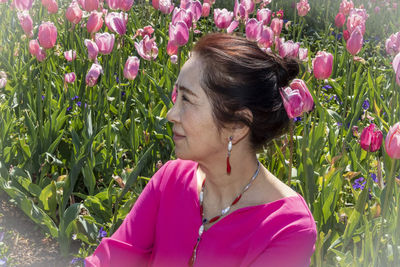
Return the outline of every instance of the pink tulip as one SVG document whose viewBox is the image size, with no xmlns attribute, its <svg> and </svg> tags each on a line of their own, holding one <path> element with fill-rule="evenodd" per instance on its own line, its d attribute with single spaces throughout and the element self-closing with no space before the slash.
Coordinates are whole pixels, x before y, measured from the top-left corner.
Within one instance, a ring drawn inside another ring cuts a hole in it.
<svg viewBox="0 0 400 267">
<path fill-rule="evenodd" d="M 84 11 L 90 12 L 96 10 L 100 9 L 99 8 L 99 0 L 84 0 L 83 10 L 84 9 L 86 10 Z"/>
<path fill-rule="evenodd" d="M 258 43 L 261 47 L 266 48 L 268 48 L 272 46 L 274 39 L 274 34 L 271 28 L 269 27 L 262 27 L 261 33 L 260 34 L 260 38 L 258 39 Z"/>
<path fill-rule="evenodd" d="M 36 40 L 30 40 L 29 45 L 29 52 L 30 52 L 32 56 L 36 56 L 39 52 L 40 48 L 39 42 L 35 39 Z"/>
<path fill-rule="evenodd" d="M 122 0 L 106 0 L 108 7 L 113 10 L 118 10 L 120 7 L 120 1 Z"/>
<path fill-rule="evenodd" d="M 152 0 L 152 5 L 154 9 L 159 10 L 159 0 Z"/>
<path fill-rule="evenodd" d="M 180 21 L 178 21 L 175 26 L 171 23 L 169 27 L 169 37 L 171 41 L 174 45 L 178 47 L 183 46 L 188 42 L 189 36 L 189 30 L 187 26 L 184 22 Z"/>
<path fill-rule="evenodd" d="M 159 10 L 164 14 L 169 14 L 174 10 L 174 6 L 171 0 L 161 0 L 159 3 Z"/>
<path fill-rule="evenodd" d="M 174 24 L 174 25 L 179 21 L 184 21 L 187 26 L 189 29 L 192 25 L 192 13 L 187 10 L 178 8 L 176 8 L 173 10 L 172 19 L 172 24 Z"/>
<path fill-rule="evenodd" d="M 106 55 L 111 53 L 113 49 L 115 38 L 114 34 L 110 34 L 107 32 L 105 33 L 96 33 L 95 37 L 95 41 L 100 53 Z"/>
<path fill-rule="evenodd" d="M 40 62 L 44 61 L 46 57 L 46 51 L 40 47 L 39 46 L 39 50 L 36 55 L 35 54 L 37 60 Z"/>
<path fill-rule="evenodd" d="M 361 16 L 356 13 L 348 16 L 346 27 L 347 25 L 347 30 L 348 30 L 350 34 L 354 31 L 356 27 L 360 26 L 362 35 L 364 35 L 365 31 L 365 21 L 362 16 Z"/>
<path fill-rule="evenodd" d="M 254 11 L 255 5 L 253 1 L 254 0 L 240 0 L 240 2 L 237 0 L 235 2 L 234 12 L 236 17 L 238 14 L 236 13 L 239 13 L 239 15 L 242 19 L 246 18 L 247 19 L 249 14 L 253 13 Z"/>
<path fill-rule="evenodd" d="M 65 59 L 70 62 L 71 61 L 75 60 L 76 58 L 76 51 L 74 50 L 68 50 L 70 51 L 65 51 L 64 54 Z"/>
<path fill-rule="evenodd" d="M 258 41 L 260 37 L 263 26 L 262 22 L 257 21 L 255 18 L 252 18 L 247 21 L 245 30 L 246 32 L 246 38 L 251 41 Z"/>
<path fill-rule="evenodd" d="M 88 55 L 89 59 L 94 60 L 96 60 L 99 50 L 96 43 L 91 40 L 87 39 L 84 42 L 84 43 L 88 50 Z"/>
<path fill-rule="evenodd" d="M 136 32 L 135 36 L 132 38 L 135 39 L 138 35 L 139 37 L 139 35 L 143 37 L 147 35 L 150 37 L 151 37 L 151 36 L 154 31 L 153 27 L 149 25 L 147 26 L 146 26 L 142 29 L 138 29 Z"/>
<path fill-rule="evenodd" d="M 287 113 L 288 117 L 292 119 L 301 115 L 303 112 L 302 108 L 303 106 L 302 98 L 300 93 L 299 90 L 293 90 L 289 87 L 280 90 L 281 98 L 282 96 L 284 106 Z"/>
<path fill-rule="evenodd" d="M 314 102 L 311 94 L 306 84 L 303 80 L 299 79 L 294 79 L 290 84 L 290 88 L 293 90 L 298 90 L 301 96 L 303 105 L 302 107 L 302 111 L 305 112 L 311 111 L 312 110 L 314 106 Z"/>
<path fill-rule="evenodd" d="M 78 4 L 76 1 L 73 1 L 69 6 L 66 11 L 66 16 L 67 20 L 74 24 L 78 24 L 81 21 L 83 13 Z"/>
<path fill-rule="evenodd" d="M 102 17 L 103 13 L 95 11 L 93 11 L 90 15 L 87 22 L 87 31 L 90 33 L 95 33 L 99 31 L 102 28 L 103 24 L 103 19 Z"/>
<path fill-rule="evenodd" d="M 257 12 L 257 20 L 263 22 L 263 25 L 268 25 L 270 23 L 271 19 L 272 11 L 267 8 L 262 8 L 264 9 L 259 9 Z"/>
<path fill-rule="evenodd" d="M 18 14 L 18 18 L 21 26 L 23 30 L 28 37 L 32 37 L 33 35 L 33 31 L 32 33 L 33 27 L 33 22 L 29 14 L 30 13 L 24 12 Z"/>
<path fill-rule="evenodd" d="M 17 9 L 21 11 L 32 9 L 31 8 L 34 0 L 14 0 L 13 3 L 13 4 L 16 8 Z"/>
<path fill-rule="evenodd" d="M 306 48 L 299 48 L 299 54 L 298 52 L 299 58 L 302 62 L 303 61 L 307 62 L 308 60 L 308 49 Z"/>
<path fill-rule="evenodd" d="M 236 29 L 239 24 L 239 21 L 237 20 L 233 20 L 230 25 L 229 25 L 227 29 L 227 33 L 231 33 Z"/>
<path fill-rule="evenodd" d="M 176 46 L 170 39 L 167 44 L 167 54 L 171 56 L 173 55 L 177 55 L 178 50 L 178 46 Z"/>
<path fill-rule="evenodd" d="M 75 73 L 73 72 L 69 73 L 66 73 L 64 76 L 64 81 L 67 83 L 73 83 L 75 81 L 76 77 Z"/>
<path fill-rule="evenodd" d="M 346 41 L 350 38 L 350 34 L 348 30 L 344 30 L 343 33 L 343 37 L 346 42 L 348 42 Z"/>
<path fill-rule="evenodd" d="M 396 81 L 399 86 L 400 84 L 400 53 L 398 53 L 395 57 L 392 63 L 392 65 L 396 75 Z"/>
<path fill-rule="evenodd" d="M 335 26 L 338 28 L 342 28 L 345 22 L 346 18 L 344 14 L 340 12 L 336 15 L 335 20 Z"/>
<path fill-rule="evenodd" d="M 233 18 L 233 13 L 224 8 L 225 9 L 214 9 L 214 21 L 216 25 L 219 29 L 226 29 L 230 25 Z"/>
<path fill-rule="evenodd" d="M 278 18 L 273 18 L 271 22 L 271 25 L 270 26 L 273 31 L 275 36 L 279 36 L 281 32 L 283 25 L 283 20 Z"/>
<path fill-rule="evenodd" d="M 177 96 L 177 87 L 175 86 L 174 85 L 173 90 L 171 95 L 171 99 L 174 104 L 175 104 Z"/>
<path fill-rule="evenodd" d="M 282 36 L 282 38 L 279 38 L 279 36 L 274 36 L 275 39 L 274 40 L 275 50 L 278 51 L 279 51 L 279 49 L 281 45 L 281 44 L 285 42 L 285 40 Z"/>
<path fill-rule="evenodd" d="M 87 86 L 92 87 L 97 84 L 98 79 L 100 75 L 103 71 L 101 65 L 94 63 L 91 67 L 86 76 L 86 82 Z"/>
<path fill-rule="evenodd" d="M 298 15 L 302 17 L 307 15 L 307 14 L 310 10 L 310 6 L 308 2 L 308 0 L 302 0 L 298 3 L 297 3 L 296 7 L 298 12 Z"/>
<path fill-rule="evenodd" d="M 368 19 L 369 15 L 367 13 L 366 9 L 362 8 L 354 8 L 350 10 L 349 15 L 350 16 L 354 16 L 352 15 L 357 14 L 359 16 L 361 16 L 364 21 L 364 22 Z"/>
<path fill-rule="evenodd" d="M 400 52 L 400 32 L 396 32 L 398 33 L 393 34 L 386 40 L 385 44 L 386 52 L 391 55 L 394 55 Z"/>
<path fill-rule="evenodd" d="M 134 80 L 138 73 L 138 72 L 140 61 L 136 56 L 129 56 L 127 60 L 123 71 L 124 77 L 129 80 Z"/>
<path fill-rule="evenodd" d="M 47 10 L 49 14 L 53 14 L 57 13 L 58 9 L 58 5 L 56 1 L 57 0 L 42 0 L 42 4 Z"/>
<path fill-rule="evenodd" d="M 340 4 L 340 12 L 347 16 L 352 8 L 354 8 L 354 5 L 352 1 L 351 0 L 349 1 L 343 0 Z"/>
<path fill-rule="evenodd" d="M 195 22 L 197 22 L 200 18 L 202 14 L 202 6 L 200 2 L 198 1 L 194 1 L 192 0 L 187 4 L 186 9 L 187 10 L 192 14 L 192 20 Z"/>
<path fill-rule="evenodd" d="M 105 23 L 110 30 L 120 35 L 124 35 L 126 33 L 126 29 L 128 20 L 128 14 L 124 13 L 110 12 L 112 13 L 108 13 L 105 18 Z"/>
<path fill-rule="evenodd" d="M 7 82 L 7 76 L 5 72 L 4 71 L 0 71 L 0 89 L 4 88 L 6 86 Z"/>
<path fill-rule="evenodd" d="M 279 46 L 279 53 L 282 58 L 288 57 L 292 57 L 297 58 L 300 46 L 300 44 L 299 43 L 295 43 L 291 40 L 288 41 L 283 43 Z"/>
<path fill-rule="evenodd" d="M 38 35 L 38 39 L 40 44 L 43 48 L 48 49 L 52 48 L 55 44 L 57 39 L 57 29 L 52 22 L 44 22 L 39 26 Z"/>
<path fill-rule="evenodd" d="M 386 137 L 385 142 L 385 147 L 386 151 L 389 156 L 390 157 L 394 159 L 400 159 L 400 122 L 397 122 L 396 124 L 389 128 L 389 131 Z"/>
<path fill-rule="evenodd" d="M 360 138 L 360 144 L 361 148 L 369 152 L 373 152 L 378 151 L 382 143 L 383 137 L 383 136 L 382 132 L 378 129 L 375 128 L 375 124 L 372 123 L 362 131 Z"/>
<path fill-rule="evenodd" d="M 0 4 L 5 3 L 9 2 L 7 1 L 9 0 L 0 0 Z"/>
<path fill-rule="evenodd" d="M 131 9 L 134 3 L 134 0 L 120 0 L 120 4 L 119 8 L 124 11 L 127 12 Z"/>
<path fill-rule="evenodd" d="M 210 7 L 211 7 L 209 3 L 203 3 L 202 8 L 202 16 L 204 17 L 208 17 L 210 13 Z"/>
<path fill-rule="evenodd" d="M 316 56 L 313 60 L 312 63 L 314 75 L 316 79 L 328 79 L 332 72 L 333 59 L 333 55 L 330 53 L 323 51 L 319 51 Z"/>
<path fill-rule="evenodd" d="M 135 42 L 135 47 L 138 53 L 143 59 L 148 60 L 153 60 L 157 57 L 158 53 L 158 49 L 153 37 L 150 40 L 149 36 L 146 36 L 138 43 Z"/>
<path fill-rule="evenodd" d="M 245 23 L 247 22 L 249 15 L 249 14 L 246 9 L 245 5 L 239 2 L 239 0 L 236 0 L 235 2 L 233 14 L 234 14 L 235 20 L 244 22 Z"/>
<path fill-rule="evenodd" d="M 347 51 L 354 56 L 359 53 L 362 47 L 363 43 L 363 36 L 361 32 L 361 28 L 358 26 L 351 34 L 349 39 L 347 40 L 346 47 Z"/>
</svg>

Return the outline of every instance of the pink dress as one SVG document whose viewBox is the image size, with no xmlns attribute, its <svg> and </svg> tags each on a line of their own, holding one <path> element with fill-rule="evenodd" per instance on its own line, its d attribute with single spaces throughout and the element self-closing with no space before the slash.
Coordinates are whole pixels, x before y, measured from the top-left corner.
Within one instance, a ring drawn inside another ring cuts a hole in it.
<svg viewBox="0 0 400 267">
<path fill-rule="evenodd" d="M 132 209 L 116 232 L 111 237 L 103 239 L 93 254 L 85 259 L 85 267 L 99 266 L 104 267 L 153 266 L 159 267 L 166 266 L 188 266 L 197 237 L 201 221 L 196 174 L 198 164 L 192 161 L 174 160 L 166 163 L 152 178 L 146 186 Z M 241 208 L 232 212 L 218 221 L 204 233 L 198 247 L 195 267 L 205 266 L 210 267 L 259 266 L 300 267 L 309 266 L 311 257 L 314 251 L 317 232 L 314 218 L 300 194 L 265 204 Z"/>
</svg>

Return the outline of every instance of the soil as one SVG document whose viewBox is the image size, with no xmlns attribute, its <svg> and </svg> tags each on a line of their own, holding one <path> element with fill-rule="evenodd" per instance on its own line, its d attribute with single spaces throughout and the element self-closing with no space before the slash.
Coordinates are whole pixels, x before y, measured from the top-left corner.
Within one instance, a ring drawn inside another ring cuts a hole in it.
<svg viewBox="0 0 400 267">
<path fill-rule="evenodd" d="M 9 261 L 6 266 L 52 267 L 73 266 L 69 264 L 74 257 L 72 254 L 77 254 L 80 245 L 77 243 L 71 243 L 71 256 L 64 259 L 59 251 L 58 241 L 54 240 L 39 227 L 14 204 L 10 200 L 9 196 L 4 191 L 0 190 L 0 233 L 5 232 L 3 241 L 8 250 L 5 254 Z"/>
</svg>

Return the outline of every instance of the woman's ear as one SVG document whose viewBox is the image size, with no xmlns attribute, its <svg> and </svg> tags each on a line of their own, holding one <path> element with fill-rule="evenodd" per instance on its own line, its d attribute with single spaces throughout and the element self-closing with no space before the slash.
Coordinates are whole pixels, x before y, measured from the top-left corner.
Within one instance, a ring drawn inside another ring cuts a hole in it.
<svg viewBox="0 0 400 267">
<path fill-rule="evenodd" d="M 231 128 L 232 129 L 233 137 L 233 141 L 232 139 L 233 144 L 235 144 L 247 136 L 250 130 L 249 126 L 248 126 L 242 122 L 237 122 L 239 123 L 234 123 Z M 237 112 L 238 116 L 246 118 L 249 122 L 251 122 L 253 121 L 253 117 L 252 112 L 248 109 L 247 108 Z"/>
</svg>

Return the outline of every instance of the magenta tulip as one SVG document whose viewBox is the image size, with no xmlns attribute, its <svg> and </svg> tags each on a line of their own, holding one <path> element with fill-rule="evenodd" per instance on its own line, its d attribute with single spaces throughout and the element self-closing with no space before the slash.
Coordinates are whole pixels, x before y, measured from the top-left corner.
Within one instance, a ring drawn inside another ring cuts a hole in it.
<svg viewBox="0 0 400 267">
<path fill-rule="evenodd" d="M 78 4 L 76 1 L 73 1 L 69 6 L 66 11 L 66 15 L 67 20 L 74 24 L 78 24 L 81 21 L 83 13 Z"/>
<path fill-rule="evenodd" d="M 400 53 L 398 53 L 393 60 L 392 65 L 396 75 L 396 81 L 399 86 L 400 84 Z"/>
<path fill-rule="evenodd" d="M 223 10 L 216 8 L 218 9 L 214 9 L 214 21 L 216 25 L 219 29 L 226 29 L 230 25 L 233 18 L 233 13 L 224 8 Z"/>
<path fill-rule="evenodd" d="M 378 151 L 382 143 L 383 137 L 383 136 L 382 132 L 378 129 L 377 129 L 375 124 L 372 123 L 362 131 L 360 138 L 360 144 L 361 148 L 369 152 L 373 152 Z"/>
<path fill-rule="evenodd" d="M 31 8 L 34 0 L 14 0 L 13 3 L 13 4 L 16 8 L 17 9 L 21 11 L 32 9 Z"/>
<path fill-rule="evenodd" d="M 252 18 L 247 21 L 245 30 L 246 32 L 246 38 L 251 41 L 258 41 L 260 37 L 263 26 L 262 22 L 257 21 L 255 18 Z"/>
<path fill-rule="evenodd" d="M 391 55 L 394 55 L 400 52 L 400 32 L 396 32 L 398 33 L 393 34 L 386 40 L 385 45 L 386 52 Z"/>
<path fill-rule="evenodd" d="M 289 57 L 293 57 L 297 59 L 300 46 L 300 43 L 295 43 L 291 40 L 289 40 L 289 41 L 281 43 L 281 44 L 279 47 L 279 53 L 282 58 Z"/>
<path fill-rule="evenodd" d="M 134 80 L 138 73 L 140 61 L 136 56 L 129 56 L 127 60 L 123 71 L 124 77 L 129 80 Z"/>
<path fill-rule="evenodd" d="M 233 20 L 230 25 L 229 25 L 227 29 L 227 33 L 231 33 L 238 27 L 239 23 L 239 21 L 237 20 Z"/>
<path fill-rule="evenodd" d="M 156 44 L 154 40 L 156 39 L 154 38 L 149 39 L 151 38 L 148 36 L 146 36 L 138 43 L 135 42 L 135 47 L 138 53 L 143 59 L 148 60 L 153 60 L 157 57 L 158 53 L 158 49 Z"/>
<path fill-rule="evenodd" d="M 347 51 L 354 56 L 355 55 L 359 53 L 362 47 L 363 43 L 363 35 L 362 35 L 360 26 L 358 26 L 351 34 L 349 39 L 347 40 L 346 47 Z"/>
<path fill-rule="evenodd" d="M 306 48 L 299 48 L 299 54 L 298 52 L 299 59 L 302 61 L 306 61 L 304 62 L 308 61 L 308 49 Z"/>
<path fill-rule="evenodd" d="M 126 32 L 127 25 L 128 19 L 128 14 L 124 13 L 110 12 L 112 13 L 108 13 L 105 18 L 105 23 L 110 30 L 120 35 L 124 35 Z"/>
<path fill-rule="evenodd" d="M 159 3 L 159 10 L 164 14 L 169 14 L 174 10 L 174 6 L 171 0 L 161 0 Z"/>
<path fill-rule="evenodd" d="M 52 22 L 44 22 L 39 26 L 38 35 L 38 39 L 41 46 L 42 47 L 46 49 L 50 49 L 50 48 L 54 47 L 55 44 L 57 39 L 57 29 Z"/>
<path fill-rule="evenodd" d="M 385 147 L 386 151 L 389 156 L 390 157 L 394 159 L 400 159 L 400 122 L 397 122 L 396 124 L 389 128 L 389 131 L 386 137 L 385 142 Z"/>
<path fill-rule="evenodd" d="M 42 3 L 43 5 L 47 10 L 49 14 L 53 14 L 57 13 L 58 9 L 58 5 L 56 1 L 57 0 L 42 0 Z"/>
<path fill-rule="evenodd" d="M 177 55 L 178 50 L 178 46 L 174 44 L 170 39 L 167 44 L 167 54 L 171 56 L 173 55 Z"/>
<path fill-rule="evenodd" d="M 70 51 L 65 51 L 64 54 L 65 59 L 68 61 L 72 61 L 76 59 L 76 51 L 74 50 L 68 50 Z"/>
<path fill-rule="evenodd" d="M 278 18 L 273 18 L 271 22 L 271 25 L 270 26 L 273 31 L 275 36 L 279 36 L 281 32 L 283 25 L 283 20 Z"/>
<path fill-rule="evenodd" d="M 290 88 L 293 90 L 298 90 L 301 96 L 303 105 L 302 106 L 302 112 L 307 112 L 313 110 L 314 106 L 314 102 L 311 94 L 306 84 L 303 80 L 299 79 L 294 79 L 290 84 Z"/>
<path fill-rule="evenodd" d="M 36 40 L 30 40 L 29 45 L 29 52 L 30 52 L 32 56 L 36 56 L 39 52 L 40 48 L 39 42 L 35 39 Z"/>
<path fill-rule="evenodd" d="M 28 37 L 32 37 L 33 35 L 33 31 L 32 33 L 33 27 L 33 22 L 29 14 L 30 13 L 24 12 L 18 14 L 18 18 L 21 26 L 23 30 Z"/>
<path fill-rule="evenodd" d="M 192 14 L 192 20 L 195 22 L 197 22 L 200 18 L 202 14 L 202 6 L 200 2 L 198 1 L 194 1 L 192 0 L 187 4 L 186 9 L 187 10 Z"/>
<path fill-rule="evenodd" d="M 298 12 L 298 15 L 302 17 L 307 15 L 307 14 L 310 10 L 310 6 L 308 2 L 308 0 L 302 0 L 298 3 L 297 3 L 296 7 Z"/>
<path fill-rule="evenodd" d="M 110 34 L 107 32 L 105 33 L 96 33 L 95 37 L 95 41 L 99 51 L 99 53 L 106 55 L 111 53 L 113 49 L 114 45 L 115 38 L 114 34 Z"/>
<path fill-rule="evenodd" d="M 99 31 L 102 28 L 103 24 L 103 19 L 102 17 L 103 13 L 95 11 L 93 11 L 90 15 L 87 22 L 87 31 L 90 33 L 95 33 Z"/>
<path fill-rule="evenodd" d="M 262 21 L 263 25 L 268 25 L 270 23 L 272 14 L 272 11 L 267 8 L 262 8 L 264 9 L 259 9 L 257 12 L 257 19 L 258 21 Z"/>
<path fill-rule="evenodd" d="M 210 13 L 210 9 L 211 7 L 209 3 L 203 3 L 202 8 L 202 16 L 204 17 L 208 17 Z"/>
<path fill-rule="evenodd" d="M 177 96 L 177 86 L 174 86 L 173 89 L 171 96 L 171 99 L 174 104 L 175 104 Z"/>
<path fill-rule="evenodd" d="M 342 28 L 345 22 L 346 18 L 344 14 L 340 12 L 336 15 L 335 20 L 335 26 L 338 28 Z"/>
<path fill-rule="evenodd" d="M 7 76 L 5 72 L 4 71 L 0 71 L 0 89 L 4 88 L 6 86 L 7 82 Z"/>
<path fill-rule="evenodd" d="M 87 86 L 92 87 L 97 84 L 98 79 L 100 75 L 103 71 L 101 65 L 94 63 L 91 67 L 86 76 L 86 82 Z"/>
<path fill-rule="evenodd" d="M 100 9 L 99 8 L 99 0 L 84 0 L 84 2 L 83 9 L 84 7 L 85 11 L 90 12 L 96 10 Z"/>
<path fill-rule="evenodd" d="M 184 21 L 187 26 L 189 29 L 192 25 L 192 13 L 184 9 L 176 8 L 173 11 L 172 18 L 171 20 L 174 25 L 179 21 Z"/>
<path fill-rule="evenodd" d="M 352 1 L 351 0 L 349 1 L 343 0 L 340 4 L 340 12 L 344 14 L 344 15 L 348 15 L 350 11 L 350 10 L 354 8 L 354 5 Z"/>
<path fill-rule="evenodd" d="M 328 79 L 332 72 L 333 59 L 333 55 L 330 53 L 323 51 L 319 51 L 316 56 L 313 60 L 312 62 L 313 70 L 315 78 L 320 79 Z"/>
<path fill-rule="evenodd" d="M 281 98 L 282 96 L 284 106 L 287 113 L 288 117 L 292 119 L 301 115 L 303 112 L 302 108 L 303 104 L 301 95 L 299 91 L 300 90 L 293 90 L 289 87 L 280 90 Z"/>
<path fill-rule="evenodd" d="M 120 3 L 119 8 L 124 11 L 127 12 L 131 9 L 134 3 L 134 0 L 120 0 Z"/>
<path fill-rule="evenodd" d="M 94 60 L 96 60 L 99 50 L 96 43 L 94 41 L 87 39 L 84 42 L 84 43 L 88 50 L 88 55 L 89 59 Z"/>
<path fill-rule="evenodd" d="M 113 10 L 118 10 L 120 7 L 120 1 L 122 0 L 106 0 L 106 2 L 109 8 Z"/>
<path fill-rule="evenodd" d="M 184 45 L 188 42 L 189 36 L 189 30 L 187 26 L 184 22 L 180 21 L 179 21 L 175 24 L 177 25 L 170 24 L 169 31 L 169 37 L 175 46 L 179 47 Z"/>
<path fill-rule="evenodd" d="M 159 0 L 152 0 L 152 5 L 154 9 L 158 10 L 159 8 Z"/>
<path fill-rule="evenodd" d="M 66 73 L 64 76 L 64 81 L 67 83 L 73 83 L 75 81 L 76 77 L 75 73 L 73 72 L 69 73 Z"/>
<path fill-rule="evenodd" d="M 234 14 L 235 20 L 244 22 L 245 23 L 247 22 L 249 15 L 249 14 L 243 1 L 236 0 L 235 2 L 233 14 Z"/>
<path fill-rule="evenodd" d="M 262 28 L 259 39 L 258 38 L 258 43 L 261 47 L 266 48 L 268 48 L 272 46 L 274 39 L 274 34 L 271 28 L 269 27 L 262 27 Z"/>
</svg>

